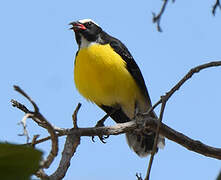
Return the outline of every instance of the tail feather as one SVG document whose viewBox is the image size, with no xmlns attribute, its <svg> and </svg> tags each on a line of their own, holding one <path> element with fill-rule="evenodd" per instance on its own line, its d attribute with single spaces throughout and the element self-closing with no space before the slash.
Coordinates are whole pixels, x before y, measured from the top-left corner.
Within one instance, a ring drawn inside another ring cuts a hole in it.
<svg viewBox="0 0 221 180">
<path fill-rule="evenodd" d="M 141 157 L 145 157 L 149 154 L 150 154 L 153 149 L 154 141 L 155 137 L 155 133 L 151 132 L 151 133 L 147 135 L 148 134 L 136 134 L 132 132 L 133 133 L 126 133 L 126 136 L 127 142 L 129 146 L 137 155 Z M 160 135 L 158 139 L 157 149 L 156 153 L 158 150 L 158 148 L 163 149 L 165 145 L 165 138 Z"/>
<path fill-rule="evenodd" d="M 155 132 L 151 132 L 151 131 L 147 133 L 146 134 L 142 133 L 143 134 L 134 132 L 126 133 L 126 136 L 127 142 L 129 146 L 138 156 L 143 157 L 144 157 L 151 153 L 151 152 L 153 148 L 155 136 Z M 113 113 L 110 115 L 113 120 L 117 123 L 122 123 L 130 121 L 130 117 L 129 119 L 126 114 L 120 109 L 116 109 L 113 107 L 107 106 L 101 105 L 103 106 L 100 106 L 105 112 L 110 113 L 115 109 L 114 113 Z M 159 135 L 157 147 L 157 151 L 159 147 L 161 150 L 165 145 L 165 140 L 163 136 Z M 157 117 L 155 113 L 153 112 L 149 115 L 154 118 L 156 118 Z"/>
<path fill-rule="evenodd" d="M 127 142 L 129 146 L 137 155 L 141 157 L 145 157 L 151 153 L 153 149 L 154 142 L 156 133 L 151 131 L 147 133 L 145 133 L 139 134 L 135 132 L 126 133 L 126 136 Z M 158 152 L 158 148 L 163 149 L 165 145 L 165 138 L 161 135 L 159 135 L 157 144 L 157 148 L 156 153 Z M 156 118 L 157 118 L 155 112 L 151 112 L 150 115 L 151 117 Z"/>
</svg>

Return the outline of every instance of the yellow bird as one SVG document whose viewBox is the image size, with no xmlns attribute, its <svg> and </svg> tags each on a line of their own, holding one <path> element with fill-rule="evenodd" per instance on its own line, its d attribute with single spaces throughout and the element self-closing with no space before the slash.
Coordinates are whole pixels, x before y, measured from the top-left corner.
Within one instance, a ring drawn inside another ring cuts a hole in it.
<svg viewBox="0 0 221 180">
<path fill-rule="evenodd" d="M 135 110 L 141 113 L 146 112 L 151 106 L 151 101 L 142 75 L 139 68 L 125 45 L 120 41 L 104 32 L 100 26 L 90 19 L 85 19 L 70 23 L 75 33 L 75 37 L 79 48 L 76 54 L 74 69 L 74 79 L 76 87 L 80 93 L 88 100 L 94 103 L 110 115 L 113 120 L 117 123 L 122 123 L 127 122 L 134 118 L 135 114 Z M 144 157 L 151 153 L 153 146 L 155 134 L 153 131 L 146 134 L 139 134 L 135 132 L 125 134 L 129 146 L 133 149 L 135 153 L 141 157 Z M 160 136 L 158 142 L 158 147 L 161 148 L 164 146 L 164 138 Z M 156 117 L 155 113 L 151 112 L 151 117 Z"/>
</svg>

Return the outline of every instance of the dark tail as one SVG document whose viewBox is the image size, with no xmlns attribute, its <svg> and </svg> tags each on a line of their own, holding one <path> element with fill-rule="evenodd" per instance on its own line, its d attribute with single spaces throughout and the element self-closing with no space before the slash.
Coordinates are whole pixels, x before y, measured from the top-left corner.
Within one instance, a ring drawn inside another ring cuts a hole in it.
<svg viewBox="0 0 221 180">
<path fill-rule="evenodd" d="M 151 131 L 145 134 L 143 133 L 132 132 L 130 133 L 126 133 L 126 136 L 127 142 L 129 146 L 138 156 L 143 157 L 144 157 L 151 153 L 151 152 L 153 148 L 155 136 L 155 132 L 151 132 Z M 130 121 L 130 120 L 121 109 L 114 110 L 114 108 L 109 106 L 99 106 L 107 113 L 113 113 L 109 116 L 117 123 L 122 123 Z M 164 148 L 165 144 L 165 139 L 163 136 L 159 135 L 157 147 L 157 151 L 158 149 L 159 148 Z M 151 115 L 151 117 L 156 117 L 155 113 L 153 112 Z"/>
<path fill-rule="evenodd" d="M 151 152 L 153 148 L 154 143 L 155 133 L 151 132 L 149 134 L 145 134 L 127 133 L 126 136 L 127 142 L 129 146 L 138 156 L 143 157 L 144 157 L 151 153 Z M 160 135 L 158 139 L 157 149 L 156 153 L 158 150 L 158 148 L 163 148 L 165 145 L 165 138 Z"/>
</svg>

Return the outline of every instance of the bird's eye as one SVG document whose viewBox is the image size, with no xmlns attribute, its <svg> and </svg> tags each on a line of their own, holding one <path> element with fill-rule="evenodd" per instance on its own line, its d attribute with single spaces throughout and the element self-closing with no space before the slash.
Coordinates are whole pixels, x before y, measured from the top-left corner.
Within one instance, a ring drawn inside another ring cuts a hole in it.
<svg viewBox="0 0 221 180">
<path fill-rule="evenodd" d="M 86 26 L 91 26 L 92 24 L 92 22 L 88 22 L 87 21 Z"/>
</svg>

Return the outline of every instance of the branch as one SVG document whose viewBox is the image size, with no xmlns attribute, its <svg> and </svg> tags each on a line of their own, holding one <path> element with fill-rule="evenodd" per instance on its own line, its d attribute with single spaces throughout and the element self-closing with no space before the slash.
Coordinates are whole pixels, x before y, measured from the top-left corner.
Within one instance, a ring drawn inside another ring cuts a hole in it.
<svg viewBox="0 0 221 180">
<path fill-rule="evenodd" d="M 49 154 L 47 158 L 44 162 L 41 169 L 35 174 L 42 179 L 62 179 L 66 173 L 70 165 L 70 161 L 73 156 L 76 149 L 80 143 L 80 136 L 95 136 L 112 135 L 116 135 L 133 131 L 141 131 L 145 133 L 152 131 L 156 132 L 156 134 L 153 151 L 151 157 L 148 168 L 148 171 L 145 179 L 149 179 L 150 172 L 152 163 L 155 155 L 157 142 L 159 134 L 183 146 L 187 149 L 206 156 L 221 160 L 221 149 L 209 146 L 204 144 L 198 140 L 194 140 L 162 123 L 164 111 L 167 102 L 172 95 L 189 79 L 196 73 L 200 72 L 202 70 L 210 67 L 221 66 L 221 61 L 217 61 L 200 65 L 193 68 L 169 91 L 146 113 L 136 116 L 135 121 L 131 121 L 126 123 L 118 124 L 114 126 L 106 127 L 80 128 L 77 125 L 77 113 L 80 107 L 80 103 L 77 107 L 72 117 L 73 121 L 74 128 L 69 129 L 65 129 L 56 127 L 51 124 L 41 115 L 37 106 L 31 98 L 22 90 L 16 85 L 14 89 L 23 95 L 31 102 L 34 107 L 34 112 L 30 111 L 22 104 L 14 100 L 11 101 L 13 106 L 25 112 L 25 118 L 23 119 L 31 118 L 40 126 L 48 130 L 50 136 L 39 140 L 35 137 L 33 138 L 32 143 L 28 143 L 33 146 L 39 143 L 46 141 L 50 139 L 52 143 L 51 153 Z M 58 141 L 58 137 L 66 135 L 66 141 L 59 166 L 55 172 L 50 176 L 49 176 L 44 172 L 43 168 L 48 168 L 51 164 L 54 158 L 57 154 Z M 149 114 L 156 107 L 161 104 L 161 110 L 159 120 L 151 118 Z M 143 178 L 138 175 L 137 178 Z"/>
<path fill-rule="evenodd" d="M 117 135 L 126 133 L 132 131 L 141 131 L 141 130 L 145 132 L 152 131 L 156 131 L 158 123 L 158 120 L 150 117 L 148 116 L 142 116 L 141 118 L 139 117 L 134 121 L 132 121 L 124 123 L 120 123 L 113 126 L 99 127 L 83 128 L 73 129 L 75 128 L 69 129 L 64 129 L 63 131 L 63 135 L 60 136 L 63 136 L 67 135 L 84 136 L 90 136 L 111 135 Z M 168 139 L 177 143 L 191 151 L 198 153 L 205 156 L 210 157 L 221 160 L 221 148 L 217 148 L 209 146 L 204 144 L 198 140 L 194 140 L 187 136 L 175 130 L 168 126 L 163 123 L 161 123 L 159 130 L 160 134 Z"/>
<path fill-rule="evenodd" d="M 180 87 L 196 73 L 200 72 L 202 70 L 207 68 L 221 66 L 221 61 L 213 61 L 215 62 L 206 63 L 195 67 L 190 70 L 189 71 L 176 85 L 172 87 L 170 91 L 166 92 L 166 94 L 164 98 L 165 101 L 167 101 L 175 92 L 179 90 Z M 162 103 L 162 97 L 157 103 L 152 106 L 152 108 L 151 108 L 145 113 L 143 114 L 146 115 L 153 111 L 158 105 Z"/>
<path fill-rule="evenodd" d="M 156 16 L 156 13 L 152 12 L 153 17 L 152 19 L 153 23 L 156 23 L 157 25 L 157 30 L 160 32 L 162 32 L 162 27 L 161 29 L 160 23 L 162 16 L 164 13 L 166 8 L 166 4 L 167 5 L 169 0 L 162 0 L 164 1 L 162 6 L 161 7 L 160 11 Z M 221 11 L 221 7 L 220 0 L 216 0 L 215 4 L 212 6 L 212 14 L 215 16 L 217 8 L 219 8 Z M 175 1 L 176 0 L 172 0 L 173 4 Z"/>
<path fill-rule="evenodd" d="M 26 143 L 28 144 L 34 147 L 34 146 L 40 142 L 43 142 L 50 139 L 52 142 L 52 147 L 50 152 L 48 156 L 41 164 L 42 164 L 40 169 L 36 172 L 36 176 L 42 178 L 40 179 L 57 180 L 61 180 L 65 175 L 70 165 L 70 161 L 75 152 L 77 147 L 80 143 L 80 137 L 72 134 L 67 135 L 65 144 L 59 166 L 53 174 L 49 176 L 44 172 L 44 168 L 49 168 L 54 159 L 57 155 L 58 149 L 58 136 L 61 136 L 62 134 L 63 129 L 52 126 L 41 114 L 38 107 L 34 101 L 19 87 L 14 85 L 14 89 L 17 91 L 29 100 L 34 107 L 34 112 L 30 111 L 26 106 L 20 103 L 15 100 L 11 100 L 13 107 L 16 107 L 26 113 L 22 121 L 24 130 L 24 133 L 27 133 L 26 124 L 26 122 L 27 118 L 31 118 L 40 126 L 48 130 L 50 136 L 37 141 L 38 135 L 35 135 L 31 143 Z M 74 112 L 72 116 L 74 128 L 78 129 L 77 122 L 77 114 L 81 106 L 80 102 Z"/>
<path fill-rule="evenodd" d="M 157 23 L 157 30 L 160 32 L 162 32 L 162 30 L 160 26 L 160 21 L 163 13 L 164 13 L 166 6 L 168 2 L 168 0 L 164 0 L 164 2 L 159 13 L 158 14 L 157 16 L 154 12 L 152 13 L 153 17 L 152 19 L 153 23 Z"/>
<path fill-rule="evenodd" d="M 126 123 L 118 124 L 114 126 L 107 127 L 91 128 L 86 128 L 72 129 L 68 131 L 67 130 L 67 134 L 74 134 L 78 136 L 90 136 L 95 135 L 93 136 L 104 135 L 116 135 L 128 132 L 132 130 L 141 130 L 136 126 L 139 121 L 143 122 L 144 120 L 144 124 L 141 123 L 139 127 L 143 127 L 145 132 L 152 131 L 156 131 L 158 123 L 159 122 L 155 119 L 151 118 L 147 116 L 148 117 L 142 117 L 142 120 L 136 119 L 136 121 L 131 121 Z M 221 160 L 221 148 L 215 148 L 204 144 L 198 140 L 194 140 L 183 134 L 171 128 L 163 123 L 161 123 L 161 125 L 159 129 L 160 134 L 164 136 L 168 139 L 177 143 L 190 150 L 206 156 Z"/>
<path fill-rule="evenodd" d="M 221 5 L 219 0 L 216 0 L 216 1 L 212 8 L 212 13 L 215 17 L 216 12 L 216 8 L 217 10 L 218 6 L 221 11 Z"/>
<path fill-rule="evenodd" d="M 78 104 L 72 116 L 73 124 L 74 128 L 78 128 L 77 121 L 77 115 L 80 108 L 81 107 L 81 103 L 78 103 Z"/>
<path fill-rule="evenodd" d="M 154 110 L 154 108 L 158 106 L 160 104 L 162 104 L 161 107 L 160 115 L 158 123 L 158 125 L 157 129 L 154 143 L 153 147 L 153 151 L 152 151 L 148 167 L 147 172 L 147 174 L 145 180 L 149 180 L 151 168 L 156 150 L 157 149 L 157 145 L 159 134 L 159 128 L 161 124 L 164 111 L 166 104 L 170 97 L 189 79 L 193 76 L 193 74 L 197 73 L 206 68 L 218 66 L 221 66 L 221 61 L 214 61 L 216 62 L 212 62 L 204 64 L 197 66 L 196 67 L 191 69 L 169 92 L 167 92 L 165 96 L 161 96 L 161 99 L 146 113 L 144 114 L 149 114 L 150 112 Z"/>
<path fill-rule="evenodd" d="M 221 61 L 216 61 L 208 63 L 207 63 L 197 66 L 193 68 L 178 82 L 170 91 L 166 93 L 166 99 L 169 99 L 174 93 L 175 92 L 188 80 L 196 73 L 200 72 L 202 70 L 207 68 L 221 66 Z"/>
<path fill-rule="evenodd" d="M 159 120 L 157 122 L 158 124 L 157 125 L 156 134 L 153 147 L 153 150 L 152 150 L 150 159 L 147 171 L 147 174 L 145 180 L 149 180 L 150 176 L 150 173 L 154 157 L 155 154 L 157 150 L 157 145 L 160 131 L 160 127 L 162 122 L 164 112 L 166 104 L 166 99 L 162 99 L 165 97 L 161 97 L 162 102 L 162 106 L 161 107 Z"/>
<path fill-rule="evenodd" d="M 47 130 L 50 135 L 51 139 L 51 150 L 46 159 L 41 162 L 41 167 L 44 168 L 49 168 L 54 159 L 57 155 L 58 151 L 58 138 L 56 133 L 53 127 L 39 111 L 39 109 L 35 102 L 18 86 L 14 86 L 15 91 L 19 92 L 21 94 L 26 98 L 27 98 L 34 108 L 34 112 L 31 111 L 26 108 L 25 106 L 18 102 L 14 100 L 11 100 L 13 106 L 18 108 L 24 112 L 26 113 L 25 118 L 28 114 L 28 117 L 32 118 L 37 124 L 43 127 Z M 25 121 L 27 119 L 26 117 Z M 25 128 L 24 130 L 26 130 Z M 41 174 L 40 172 L 39 174 Z"/>
<path fill-rule="evenodd" d="M 60 161 L 59 165 L 55 172 L 48 178 L 51 180 L 61 180 L 65 175 L 70 165 L 70 163 L 71 159 L 76 151 L 77 148 L 80 143 L 80 136 L 77 136 L 73 134 L 68 134 L 70 135 L 67 135 L 65 143 L 63 152 L 62 153 L 62 157 Z M 81 105 L 79 102 L 72 116 L 73 123 L 74 129 L 78 129 L 77 122 L 77 114 L 81 106 Z"/>
<path fill-rule="evenodd" d="M 80 138 L 79 136 L 71 135 L 67 135 L 66 140 L 64 147 L 64 149 L 62 153 L 62 157 L 59 165 L 57 169 L 49 178 L 51 180 L 58 180 L 62 179 L 65 175 L 70 165 L 70 162 L 72 157 L 76 151 L 77 148 L 80 143 Z"/>
</svg>

